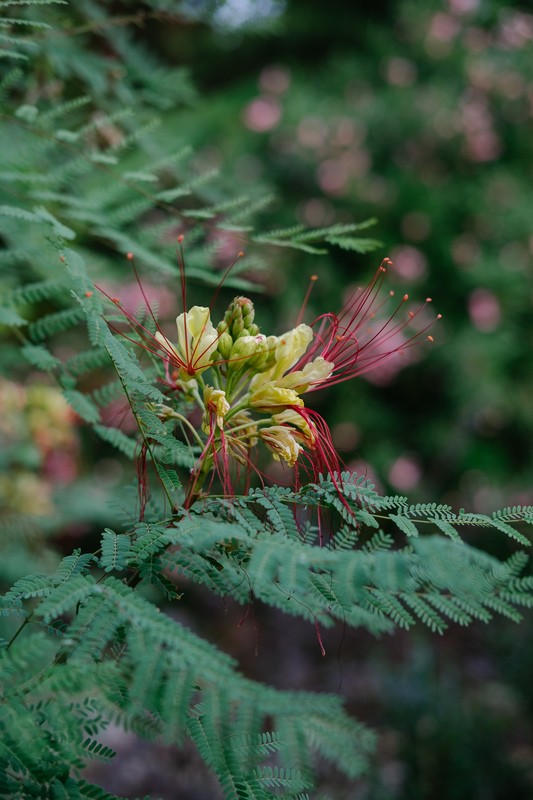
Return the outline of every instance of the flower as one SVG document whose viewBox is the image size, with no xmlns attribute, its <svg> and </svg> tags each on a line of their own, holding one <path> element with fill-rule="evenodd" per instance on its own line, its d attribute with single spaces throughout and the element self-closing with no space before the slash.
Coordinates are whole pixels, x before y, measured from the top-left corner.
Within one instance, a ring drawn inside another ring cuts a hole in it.
<svg viewBox="0 0 533 800">
<path fill-rule="evenodd" d="M 415 311 L 403 312 L 409 297 L 405 294 L 387 316 L 380 292 L 390 261 L 386 258 L 367 287 L 354 293 L 339 313 L 323 313 L 309 325 L 301 321 L 281 335 L 264 335 L 256 322 L 253 303 L 248 297 L 238 296 L 232 300 L 216 326 L 211 319 L 211 307 L 197 306 L 185 309 L 186 292 L 182 283 L 184 310 L 176 318 L 176 341 L 172 341 L 163 334 L 147 302 L 148 311 L 156 328 L 155 334 L 113 300 L 131 324 L 136 338 L 126 336 L 163 362 L 166 402 L 156 405 L 155 410 L 163 424 L 185 439 L 198 453 L 183 505 L 188 507 L 218 478 L 225 495 L 233 494 L 235 480 L 244 475 L 247 486 L 254 471 L 262 478 L 254 451 L 257 445 L 264 444 L 275 460 L 296 468 L 295 479 L 298 483 L 298 469 L 303 469 L 314 480 L 321 474 L 331 474 L 335 483 L 341 468 L 328 425 L 319 413 L 307 407 L 302 395 L 343 381 L 372 369 L 419 341 L 429 326 L 407 333 L 409 327 L 430 301 L 430 297 Z M 191 416 L 195 405 L 201 413 L 201 424 Z M 308 291 L 299 319 L 303 317 Z"/>
<path fill-rule="evenodd" d="M 248 399 L 249 406 L 257 411 L 268 412 L 272 412 L 296 406 L 303 406 L 304 403 L 295 390 L 282 387 L 273 382 L 270 382 L 265 384 L 251 393 Z"/>
<path fill-rule="evenodd" d="M 273 456 L 276 461 L 285 461 L 292 468 L 295 464 L 302 448 L 297 442 L 293 434 L 289 428 L 280 425 L 276 425 L 260 430 L 259 435 L 262 440 L 268 447 L 273 452 Z"/>
<path fill-rule="evenodd" d="M 202 430 L 206 433 L 210 432 L 213 417 L 215 418 L 217 427 L 222 430 L 224 423 L 224 418 L 230 409 L 230 404 L 228 403 L 224 390 L 216 389 L 210 386 L 206 386 L 204 390 L 204 399 L 205 411 L 202 423 Z"/>
<path fill-rule="evenodd" d="M 312 449 L 315 443 L 315 433 L 310 425 L 301 414 L 293 408 L 288 408 L 278 413 L 274 414 L 272 418 L 277 425 L 290 425 L 294 437 Z"/>
<path fill-rule="evenodd" d="M 278 385 L 287 388 L 293 389 L 299 394 L 306 392 L 312 386 L 325 383 L 329 379 L 333 372 L 335 365 L 332 361 L 328 361 L 321 356 L 317 357 L 305 364 L 302 369 L 289 372 L 278 381 Z"/>
<path fill-rule="evenodd" d="M 176 318 L 177 336 L 177 344 L 173 345 L 159 330 L 155 334 L 155 338 L 162 348 L 168 355 L 168 361 L 178 367 L 180 379 L 186 381 L 196 377 L 210 367 L 212 362 L 212 355 L 217 348 L 219 336 L 210 319 L 210 311 L 207 307 L 193 306 L 189 311 L 181 314 Z"/>
</svg>

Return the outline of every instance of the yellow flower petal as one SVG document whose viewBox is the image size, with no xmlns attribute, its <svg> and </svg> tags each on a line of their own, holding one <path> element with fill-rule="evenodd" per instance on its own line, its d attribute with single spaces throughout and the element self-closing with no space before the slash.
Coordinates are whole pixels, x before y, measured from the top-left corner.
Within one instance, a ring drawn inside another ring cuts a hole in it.
<svg viewBox="0 0 533 800">
<path fill-rule="evenodd" d="M 257 411 L 270 412 L 277 411 L 290 406 L 303 406 L 304 403 L 295 391 L 291 389 L 281 387 L 272 382 L 260 387 L 250 395 L 249 406 Z"/>
<path fill-rule="evenodd" d="M 275 361 L 274 376 L 278 378 L 285 374 L 302 357 L 313 338 L 313 331 L 307 324 L 301 324 L 279 337 L 275 353 Z"/>
<path fill-rule="evenodd" d="M 202 423 L 202 430 L 209 435 L 212 415 L 216 416 L 216 424 L 219 429 L 223 428 L 225 416 L 230 409 L 230 405 L 226 399 L 225 391 L 219 389 L 215 389 L 210 386 L 206 386 L 204 392 L 204 399 L 205 411 Z"/>
<path fill-rule="evenodd" d="M 272 451 L 274 459 L 278 461 L 282 460 L 292 467 L 296 463 L 301 447 L 296 441 L 291 433 L 289 428 L 281 426 L 273 426 L 259 430 L 259 435 L 266 445 Z"/>
<path fill-rule="evenodd" d="M 304 366 L 302 370 L 291 372 L 279 379 L 278 384 L 283 387 L 293 389 L 300 394 L 306 391 L 311 384 L 318 384 L 330 377 L 334 368 L 334 364 L 319 356 Z"/>
<path fill-rule="evenodd" d="M 190 368 L 188 374 L 192 378 L 191 369 L 195 372 L 200 372 L 208 368 L 211 363 L 211 356 L 217 346 L 218 334 L 211 321 L 209 308 L 197 306 L 193 306 L 189 311 L 181 314 L 176 318 L 177 334 L 177 349 L 181 357 Z"/>
<path fill-rule="evenodd" d="M 291 408 L 276 414 L 272 417 L 274 422 L 278 425 L 290 425 L 297 429 L 292 431 L 292 435 L 300 438 L 300 440 L 309 447 L 312 448 L 315 442 L 315 436 L 309 424 L 300 413 Z"/>
</svg>

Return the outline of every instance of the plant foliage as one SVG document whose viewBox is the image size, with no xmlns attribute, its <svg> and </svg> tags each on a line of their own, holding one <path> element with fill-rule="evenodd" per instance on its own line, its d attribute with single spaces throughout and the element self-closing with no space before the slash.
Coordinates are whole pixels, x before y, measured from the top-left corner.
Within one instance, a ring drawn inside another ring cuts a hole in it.
<svg viewBox="0 0 533 800">
<path fill-rule="evenodd" d="M 185 230 L 188 244 L 188 277 L 205 287 L 219 284 L 219 256 L 225 234 L 237 235 L 234 241 L 295 248 L 316 255 L 327 244 L 363 253 L 376 243 L 358 235 L 367 225 L 353 222 L 309 231 L 300 226 L 256 233 L 253 220 L 265 197 L 228 196 L 210 170 L 199 173 L 185 141 L 166 153 L 158 137 L 153 112 L 193 102 L 194 92 L 183 70 L 166 68 L 121 18 L 107 15 L 104 3 L 84 2 L 70 6 L 60 0 L 9 0 L 1 4 L 2 56 L 10 66 L 3 79 L 0 229 L 2 274 L 2 371 L 14 368 L 20 381 L 40 370 L 58 388 L 76 420 L 88 453 L 100 445 L 138 467 L 142 498 L 129 501 L 125 520 L 115 517 L 96 529 L 97 509 L 84 510 L 98 536 L 62 558 L 41 545 L 51 531 L 65 522 L 59 513 L 47 520 L 15 506 L 0 517 L 7 555 L 2 571 L 0 674 L 0 798 L 113 798 L 82 776 L 91 759 L 110 763 L 116 754 L 104 739 L 110 724 L 177 746 L 191 740 L 228 800 L 306 799 L 315 786 L 318 759 L 326 760 L 353 781 L 366 769 L 375 734 L 347 712 L 339 695 L 281 690 L 244 676 L 236 660 L 181 622 L 175 611 L 192 584 L 246 607 L 257 602 L 315 626 L 318 648 L 324 650 L 322 631 L 337 623 L 379 634 L 423 624 L 435 632 L 501 615 L 518 622 L 521 609 L 533 606 L 533 578 L 524 575 L 533 508 L 514 506 L 489 516 L 459 512 L 435 503 L 411 505 L 404 497 L 381 497 L 369 482 L 348 473 L 326 475 L 296 489 L 265 485 L 233 498 L 207 495 L 186 510 L 181 477 L 196 464 L 198 453 L 174 435 L 174 427 L 155 412 L 166 398 L 152 358 L 134 347 L 136 337 L 113 333 L 121 318 L 111 316 L 95 284 L 106 279 L 124 284 L 131 279 L 124 253 L 132 251 L 156 282 L 179 280 L 167 241 Z M 50 457 L 45 443 L 43 452 L 5 448 L 2 466 L 20 481 Z M 513 552 L 505 561 L 465 542 L 466 530 L 490 530 L 511 539 Z M 118 397 L 133 422 L 125 431 L 107 412 Z M 168 13 L 167 2 L 146 0 L 138 13 L 143 17 Z M 250 285 L 238 267 L 228 281 L 242 288 Z M 30 556 L 14 557 L 16 542 L 27 542 Z M 125 65 L 123 76 L 110 68 L 116 60 Z M 101 58 L 90 38 L 114 58 Z"/>
</svg>

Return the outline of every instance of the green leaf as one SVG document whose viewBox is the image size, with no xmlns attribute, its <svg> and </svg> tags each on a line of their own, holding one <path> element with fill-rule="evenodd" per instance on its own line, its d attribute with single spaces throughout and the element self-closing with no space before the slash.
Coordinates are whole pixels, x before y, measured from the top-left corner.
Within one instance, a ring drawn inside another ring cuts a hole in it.
<svg viewBox="0 0 533 800">
<path fill-rule="evenodd" d="M 27 320 L 20 316 L 16 310 L 9 307 L 4 306 L 0 308 L 0 325 L 10 326 L 11 327 L 19 327 L 27 324 Z"/>
<path fill-rule="evenodd" d="M 126 567 L 131 551 L 131 542 L 130 537 L 124 534 L 118 534 L 107 528 L 103 531 L 101 543 L 102 553 L 100 561 L 101 565 L 106 572 L 117 571 L 121 571 Z"/>
<path fill-rule="evenodd" d="M 398 526 L 398 528 L 408 536 L 418 536 L 419 534 L 418 530 L 413 522 L 408 518 L 404 516 L 400 515 L 393 514 L 389 514 L 389 518 Z"/>
</svg>

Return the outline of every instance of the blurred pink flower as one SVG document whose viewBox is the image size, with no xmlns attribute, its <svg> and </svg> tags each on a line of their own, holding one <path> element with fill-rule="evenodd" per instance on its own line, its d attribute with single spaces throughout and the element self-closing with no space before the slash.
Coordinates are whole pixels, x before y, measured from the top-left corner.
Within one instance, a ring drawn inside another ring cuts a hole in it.
<svg viewBox="0 0 533 800">
<path fill-rule="evenodd" d="M 397 458 L 390 467 L 388 474 L 388 479 L 390 483 L 396 490 L 402 491 L 409 491 L 415 488 L 418 484 L 422 476 L 422 469 L 419 460 L 415 455 L 409 454 L 405 454 Z"/>
<path fill-rule="evenodd" d="M 391 252 L 391 257 L 395 267 L 394 274 L 407 281 L 414 281 L 421 278 L 425 273 L 427 269 L 427 258 L 420 249 L 407 245 L 406 246 L 398 247 Z"/>
<path fill-rule="evenodd" d="M 474 326 L 479 330 L 486 333 L 494 331 L 499 326 L 501 319 L 501 309 L 499 301 L 493 293 L 484 288 L 476 288 L 470 295 L 468 301 L 468 309 L 471 320 Z"/>
<path fill-rule="evenodd" d="M 276 127 L 281 118 L 281 107 L 277 99 L 269 96 L 261 96 L 251 101 L 245 108 L 243 112 L 244 125 L 254 132 L 266 132 Z"/>
<path fill-rule="evenodd" d="M 262 69 L 259 80 L 259 87 L 265 92 L 273 94 L 282 94 L 289 88 L 291 79 L 290 73 L 288 69 L 281 65 L 270 65 Z"/>
</svg>

